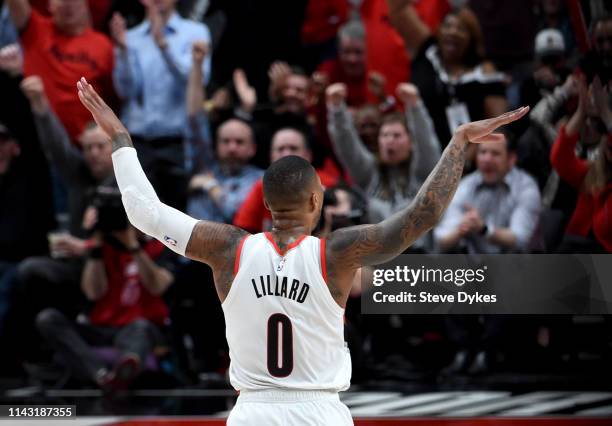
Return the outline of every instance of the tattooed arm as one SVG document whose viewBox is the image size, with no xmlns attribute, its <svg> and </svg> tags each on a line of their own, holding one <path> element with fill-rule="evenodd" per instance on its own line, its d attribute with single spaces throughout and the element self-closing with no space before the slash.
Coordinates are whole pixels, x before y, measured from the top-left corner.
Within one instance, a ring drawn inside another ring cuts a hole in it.
<svg viewBox="0 0 612 426">
<path fill-rule="evenodd" d="M 228 292 L 233 278 L 235 254 L 239 243 L 247 233 L 233 226 L 206 221 L 199 221 L 162 203 L 158 198 L 152 186 L 146 177 L 138 160 L 128 131 L 110 108 L 99 96 L 86 80 L 82 79 L 77 85 L 80 100 L 91 113 L 96 122 L 111 138 L 113 147 L 113 166 L 127 216 L 132 224 L 143 232 L 157 239 L 172 250 L 189 258 L 209 264 L 212 268 L 215 276 L 215 284 L 219 298 L 223 302 Z"/>
<path fill-rule="evenodd" d="M 344 228 L 333 232 L 327 242 L 326 262 L 328 266 L 328 275 L 334 297 L 342 306 L 348 295 L 353 274 L 361 266 L 379 264 L 390 260 L 400 254 L 437 223 L 454 195 L 463 171 L 467 147 L 470 142 L 478 143 L 503 141 L 504 135 L 493 133 L 496 128 L 519 119 L 528 112 L 528 108 L 521 108 L 497 117 L 465 124 L 457 129 L 438 163 L 427 179 L 411 204 L 403 210 L 378 224 Z"/>
</svg>

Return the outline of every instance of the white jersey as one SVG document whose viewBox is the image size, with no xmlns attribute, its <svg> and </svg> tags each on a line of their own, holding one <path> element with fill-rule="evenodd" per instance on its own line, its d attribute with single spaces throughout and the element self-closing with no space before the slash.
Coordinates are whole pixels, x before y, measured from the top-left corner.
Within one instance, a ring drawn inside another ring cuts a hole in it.
<svg viewBox="0 0 612 426">
<path fill-rule="evenodd" d="M 325 241 L 311 236 L 304 236 L 286 248 L 285 253 L 280 250 L 269 232 L 248 236 L 241 244 L 236 254 L 235 276 L 228 294 L 222 305 L 226 323 L 226 335 L 230 352 L 230 381 L 235 390 L 289 389 L 342 391 L 350 386 L 351 364 L 350 355 L 344 339 L 344 311 L 334 300 L 326 284 Z"/>
</svg>

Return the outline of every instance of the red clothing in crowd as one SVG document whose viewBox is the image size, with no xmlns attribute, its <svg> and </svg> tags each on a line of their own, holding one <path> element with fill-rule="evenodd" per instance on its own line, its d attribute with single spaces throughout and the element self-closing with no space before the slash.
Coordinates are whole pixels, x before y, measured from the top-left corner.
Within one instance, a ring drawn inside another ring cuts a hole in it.
<svg viewBox="0 0 612 426">
<path fill-rule="evenodd" d="M 612 183 L 608 183 L 606 187 L 595 195 L 585 192 L 582 187 L 590 166 L 587 161 L 577 158 L 575 150 L 579 135 L 568 135 L 563 126 L 551 152 L 551 163 L 561 178 L 579 190 L 579 195 L 576 207 L 566 230 L 567 233 L 586 237 L 592 232 L 596 239 L 608 252 L 612 252 Z"/>
<path fill-rule="evenodd" d="M 119 251 L 107 243 L 102 246 L 104 263 L 108 282 L 108 289 L 105 295 L 95 303 L 94 307 L 90 314 L 90 320 L 93 325 L 120 327 L 139 319 L 146 319 L 158 325 L 164 325 L 168 317 L 168 308 L 162 297 L 151 294 L 142 283 L 136 262 L 130 253 Z M 159 257 L 166 247 L 154 239 L 145 244 L 143 249 L 150 258 L 154 260 Z"/>
<path fill-rule="evenodd" d="M 20 36 L 24 52 L 24 72 L 25 76 L 38 75 L 43 79 L 46 93 L 53 109 L 74 141 L 82 132 L 86 124 L 92 120 L 90 114 L 79 101 L 76 90 L 76 83 L 82 75 L 98 90 L 104 99 L 113 98 L 112 79 L 113 59 L 113 47 L 107 37 L 89 28 L 77 36 L 69 36 L 61 33 L 50 20 L 33 9 L 26 27 Z"/>
<path fill-rule="evenodd" d="M 343 72 L 337 60 L 327 61 L 320 65 L 318 71 L 328 75 L 330 83 L 342 82 L 348 85 L 348 96 L 347 103 L 351 106 L 360 106 L 366 103 L 379 103 L 367 89 L 367 72 L 374 71 L 381 73 L 386 77 L 386 93 L 395 94 L 395 89 L 399 83 L 409 81 L 410 77 L 410 61 L 402 38 L 390 24 L 388 6 L 386 0 L 364 0 L 359 11 L 366 29 L 367 67 L 366 75 L 359 79 L 349 79 Z M 335 34 L 338 28 L 337 19 L 347 20 L 348 11 L 348 1 L 328 1 L 312 0 L 308 3 L 307 18 L 303 28 L 303 39 L 307 35 L 312 38 L 311 32 L 317 29 L 321 38 L 325 34 Z M 447 0 L 417 1 L 415 7 L 417 12 L 425 24 L 434 32 L 450 9 L 449 5 Z"/>
<path fill-rule="evenodd" d="M 89 8 L 92 20 L 92 26 L 97 30 L 105 33 L 109 31 L 105 24 L 107 21 L 113 1 L 111 0 L 88 0 Z M 43 15 L 49 16 L 49 0 L 30 0 L 30 5 Z"/>
<path fill-rule="evenodd" d="M 269 230 L 271 228 L 272 218 L 270 211 L 264 206 L 263 180 L 261 179 L 256 182 L 243 203 L 236 213 L 233 224 L 250 232 L 256 233 Z M 337 178 L 326 173 L 318 169 L 317 173 L 321 180 L 322 185 L 326 187 L 332 187 L 338 182 Z"/>
</svg>

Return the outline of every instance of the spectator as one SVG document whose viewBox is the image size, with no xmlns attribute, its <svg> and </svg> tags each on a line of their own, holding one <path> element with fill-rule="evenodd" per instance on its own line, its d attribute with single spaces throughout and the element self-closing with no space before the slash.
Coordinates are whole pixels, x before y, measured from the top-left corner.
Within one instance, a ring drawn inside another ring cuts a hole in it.
<svg viewBox="0 0 612 426">
<path fill-rule="evenodd" d="M 592 81 L 595 75 L 599 76 L 603 84 L 607 85 L 612 78 L 612 15 L 604 15 L 593 20 L 591 24 L 591 33 L 593 49 L 586 55 L 581 62 L 580 67 L 587 77 L 587 81 Z"/>
<path fill-rule="evenodd" d="M 8 7 L 5 3 L 4 5 L 0 7 L 0 48 L 10 44 L 16 43 L 18 40 L 18 35 L 16 29 L 12 23 Z"/>
<path fill-rule="evenodd" d="M 74 322 L 54 308 L 47 308 L 37 315 L 36 324 L 39 331 L 57 353 L 64 364 L 75 377 L 87 383 L 94 383 L 105 389 L 125 388 L 143 369 L 148 356 L 152 354 L 155 347 L 164 343 L 163 330 L 168 318 L 168 309 L 161 296 L 172 282 L 173 276 L 169 269 L 154 263 L 163 259 L 164 245 L 154 240 L 145 240 L 137 238 L 137 232 L 128 222 L 124 211 L 114 211 L 113 221 L 118 223 L 122 213 L 122 229 L 113 229 L 112 223 L 104 232 L 97 230 L 93 237 L 94 244 L 90 250 L 80 282 L 83 293 L 94 304 L 87 321 Z M 95 350 L 99 347 L 115 347 L 120 353 L 118 360 L 110 370 Z M 101 210 L 92 214 L 102 220 Z M 120 200 L 115 206 L 122 210 Z"/>
<path fill-rule="evenodd" d="M 578 79 L 579 106 L 565 127 L 562 127 L 551 153 L 551 163 L 561 178 L 569 183 L 579 191 L 578 201 L 566 231 L 566 235 L 560 249 L 561 252 L 584 252 L 589 253 L 612 252 L 612 224 L 610 214 L 612 207 L 612 113 L 610 107 L 610 96 L 602 87 L 599 78 L 595 77 L 592 87 L 595 108 L 607 132 L 603 131 L 598 139 L 597 153 L 592 161 L 580 159 L 576 156 L 575 147 L 584 129 L 590 102 L 584 78 Z"/>
<path fill-rule="evenodd" d="M 71 146 L 69 137 L 53 112 L 46 94 L 46 88 L 42 79 L 37 76 L 31 76 L 22 81 L 21 86 L 24 93 L 29 100 L 42 147 L 48 160 L 58 171 L 64 182 L 70 183 L 68 195 L 69 203 L 69 232 L 76 237 L 82 238 L 87 234 L 81 224 L 87 202 L 87 198 L 94 188 L 101 184 L 109 184 L 114 182 L 111 155 L 111 145 L 107 135 L 93 123 L 89 122 L 85 127 L 78 140 L 82 147 L 82 152 Z"/>
<path fill-rule="evenodd" d="M 379 104 L 385 101 L 386 93 L 384 88 L 386 81 L 383 75 L 379 73 L 368 75 L 368 71 L 365 28 L 360 21 L 354 20 L 345 24 L 339 29 L 337 38 L 338 42 L 338 59 L 327 61 L 320 65 L 317 72 L 325 76 L 328 83 L 344 83 L 347 87 L 347 104 L 352 107 L 359 107 L 367 103 Z M 368 84 L 374 78 L 374 86 L 381 89 L 374 91 L 368 90 Z"/>
<path fill-rule="evenodd" d="M 539 30 L 550 29 L 555 29 L 560 32 L 563 38 L 566 51 L 571 55 L 574 52 L 576 45 L 575 37 L 570 18 L 567 11 L 566 2 L 559 0 L 539 0 L 538 3 L 540 15 Z"/>
<path fill-rule="evenodd" d="M 431 121 L 415 87 L 407 83 L 398 86 L 398 97 L 403 100 L 406 108 L 406 117 L 396 114 L 389 115 L 384 118 L 378 136 L 378 155 L 371 153 L 359 138 L 345 103 L 347 88 L 342 84 L 335 84 L 328 87 L 327 94 L 329 132 L 336 154 L 358 187 L 367 193 L 370 219 L 375 223 L 387 217 L 404 207 L 412 200 L 440 157 L 440 146 Z"/>
<path fill-rule="evenodd" d="M 199 174 L 193 176 L 189 184 L 190 195 L 188 199 L 187 208 L 190 215 L 199 219 L 231 223 L 236 212 L 245 199 L 250 189 L 263 174 L 262 170 L 248 164 L 255 154 L 256 149 L 251 128 L 243 121 L 236 119 L 230 119 L 221 125 L 217 132 L 217 161 L 206 165 L 206 169 L 201 170 Z"/>
<path fill-rule="evenodd" d="M 519 138 L 517 154 L 517 165 L 535 178 L 542 194 L 542 204 L 545 209 L 552 209 L 558 212 L 550 215 L 542 225 L 552 231 L 549 235 L 552 239 L 549 243 L 556 247 L 555 241 L 562 231 L 564 218 L 569 219 L 576 205 L 576 199 L 575 190 L 568 184 L 560 180 L 558 175 L 550 163 L 550 155 L 551 149 L 558 135 L 560 125 L 566 122 L 577 91 L 577 84 L 574 76 L 569 74 L 563 85 L 556 86 L 553 92 L 543 97 L 536 105 L 531 112 L 530 117 L 531 124 L 525 133 Z M 557 215 L 555 224 L 554 215 Z"/>
<path fill-rule="evenodd" d="M 255 132 L 255 138 L 258 144 L 258 148 L 254 163 L 265 169 L 269 164 L 270 141 L 275 133 L 280 129 L 288 127 L 295 128 L 306 134 L 308 139 L 317 143 L 312 147 L 313 163 L 318 167 L 324 164 L 329 173 L 341 174 L 328 159 L 328 152 L 325 141 L 312 125 L 317 119 L 311 115 L 311 102 L 309 96 L 314 87 L 309 78 L 302 70 L 296 67 L 291 67 L 285 62 L 277 61 L 272 63 L 268 71 L 270 81 L 269 92 L 270 104 L 258 104 L 255 90 L 250 86 L 246 76 L 243 71 L 239 69 L 234 72 L 234 86 L 241 104 L 236 115 L 250 122 Z"/>
<path fill-rule="evenodd" d="M 369 223 L 367 215 L 367 203 L 361 193 L 343 184 L 340 184 L 326 189 L 324 195 L 322 215 L 318 230 L 316 234 L 318 238 L 325 238 L 331 234 L 335 230 L 346 227 Z"/>
<path fill-rule="evenodd" d="M 48 172 L 42 153 L 34 141 L 25 139 L 21 143 L 4 124 L 0 123 L 0 205 L 11 207 L 0 209 L 0 336 L 3 336 L 4 321 L 9 310 L 14 278 L 18 262 L 29 256 L 42 255 L 47 252 L 47 243 L 46 234 L 53 226 L 51 191 L 48 182 Z"/>
<path fill-rule="evenodd" d="M 14 24 L 18 30 L 24 57 L 24 72 L 26 76 L 39 75 L 43 80 L 51 106 L 63 124 L 73 141 L 77 141 L 86 123 L 90 121 L 90 117 L 86 110 L 80 103 L 74 91 L 74 82 L 84 76 L 90 81 L 106 96 L 112 97 L 112 87 L 111 76 L 113 65 L 112 45 L 105 36 L 91 29 L 87 0 L 50 0 L 49 6 L 51 18 L 44 17 L 30 7 L 28 0 L 6 0 Z"/>
<path fill-rule="evenodd" d="M 545 29 L 538 33 L 535 40 L 535 50 L 536 60 L 535 69 L 531 76 L 522 83 L 520 91 L 521 99 L 521 105 L 535 106 L 541 98 L 553 92 L 556 86 L 560 86 L 572 71 L 566 66 L 566 49 L 562 34 L 558 30 L 552 29 Z"/>
<path fill-rule="evenodd" d="M 411 2 L 389 0 L 392 20 L 412 54 L 412 82 L 418 87 L 424 102 L 433 120 L 438 138 L 445 147 L 454 129 L 463 123 L 499 115 L 508 109 L 505 94 L 504 76 L 496 72 L 493 64 L 482 60 L 483 51 L 481 30 L 477 18 L 469 9 L 465 8 L 450 12 L 445 18 L 439 29 L 438 36 L 434 37 L 432 33 L 419 18 Z"/>
<path fill-rule="evenodd" d="M 485 143 L 478 146 L 477 159 L 477 170 L 464 178 L 460 183 L 455 195 L 441 221 L 434 231 L 434 238 L 442 251 L 460 251 L 465 247 L 468 253 L 497 253 L 526 251 L 539 220 L 541 202 L 540 195 L 536 182 L 531 176 L 515 167 L 516 153 L 508 137 L 505 143 Z"/>
<path fill-rule="evenodd" d="M 81 136 L 82 153 L 71 143 L 68 134 L 52 111 L 46 98 L 42 80 L 34 75 L 23 80 L 22 89 L 30 103 L 42 148 L 50 164 L 56 167 L 64 181 L 70 183 L 68 196 L 69 206 L 69 228 L 51 240 L 51 251 L 57 257 L 30 257 L 19 264 L 17 272 L 19 283 L 15 304 L 20 326 L 26 328 L 30 325 L 38 312 L 45 307 L 53 306 L 68 314 L 77 314 L 84 302 L 78 288 L 78 284 L 83 264 L 82 260 L 87 252 L 89 243 L 85 238 L 88 231 L 83 226 L 82 222 L 89 197 L 99 185 L 114 185 L 114 178 L 111 155 L 112 147 L 108 137 L 98 126 L 88 126 Z M 26 344 L 32 344 L 32 337 L 26 332 L 22 334 Z"/>
<path fill-rule="evenodd" d="M 378 147 L 378 136 L 381 124 L 382 118 L 380 110 L 374 106 L 370 105 L 366 105 L 355 112 L 355 125 L 357 132 L 367 149 L 376 154 Z"/>
<path fill-rule="evenodd" d="M 248 194 L 244 202 L 237 211 L 233 224 L 253 233 L 270 230 L 272 226 L 272 217 L 269 210 L 264 206 L 263 186 L 262 179 L 257 181 Z M 312 163 L 312 152 L 307 137 L 303 133 L 296 129 L 288 128 L 277 130 L 272 139 L 270 154 L 270 164 L 284 157 L 291 155 L 296 155 Z M 316 170 L 323 186 L 329 187 L 335 185 L 337 181 L 337 177 L 328 175 L 324 170 Z"/>
<path fill-rule="evenodd" d="M 155 1 L 147 0 L 145 4 L 147 9 L 147 19 L 140 25 L 128 31 L 124 19 L 116 12 L 111 22 L 111 32 L 116 48 L 116 65 L 113 75 L 116 91 L 126 103 L 123 110 L 123 119 L 132 136 L 144 169 L 163 201 L 179 209 L 184 208 L 186 179 L 184 161 L 183 140 L 187 123 L 185 107 L 185 90 L 190 69 L 192 44 L 199 40 L 210 43 L 210 33 L 205 25 L 181 18 L 175 10 L 176 0 Z M 201 63 L 207 80 L 210 76 L 210 54 Z"/>
</svg>

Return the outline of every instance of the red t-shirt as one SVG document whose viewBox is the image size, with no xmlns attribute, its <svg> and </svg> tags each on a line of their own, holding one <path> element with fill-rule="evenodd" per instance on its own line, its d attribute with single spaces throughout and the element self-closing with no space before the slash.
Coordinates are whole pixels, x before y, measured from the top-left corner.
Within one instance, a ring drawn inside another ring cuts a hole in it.
<svg viewBox="0 0 612 426">
<path fill-rule="evenodd" d="M 272 218 L 270 211 L 264 206 L 263 180 L 261 179 L 256 182 L 243 203 L 235 215 L 233 224 L 250 232 L 257 232 L 266 231 L 271 228 Z M 332 187 L 338 182 L 338 178 L 325 173 L 325 171 L 318 170 L 317 173 L 321 180 L 322 185 L 326 187 Z"/>
<path fill-rule="evenodd" d="M 102 246 L 104 263 L 108 281 L 108 289 L 105 295 L 95 303 L 94 307 L 90 314 L 90 322 L 95 325 L 120 327 L 130 323 L 137 319 L 146 319 L 159 325 L 164 325 L 168 317 L 168 307 L 160 296 L 152 295 L 142 284 L 137 265 L 131 254 L 117 250 L 108 244 Z M 150 258 L 154 260 L 159 257 L 165 248 L 160 242 L 153 240 L 144 245 L 144 250 Z"/>
<path fill-rule="evenodd" d="M 74 141 L 80 134 L 86 124 L 92 120 L 91 115 L 79 101 L 75 83 L 83 76 L 96 88 L 104 99 L 113 99 L 112 79 L 113 59 L 113 47 L 107 37 L 89 28 L 76 37 L 63 34 L 56 28 L 51 19 L 41 15 L 33 9 L 28 23 L 21 35 L 21 41 L 24 52 L 24 72 L 26 76 L 37 75 L 42 78 L 51 106 Z"/>
<path fill-rule="evenodd" d="M 579 135 L 568 136 L 563 126 L 551 151 L 551 163 L 561 178 L 580 191 L 576 207 L 566 230 L 567 233 L 586 237 L 592 231 L 597 240 L 608 252 L 612 253 L 612 183 L 608 183 L 606 187 L 595 195 L 580 190 L 591 165 L 585 160 L 577 158 L 575 152 L 575 148 Z"/>
<path fill-rule="evenodd" d="M 386 76 L 385 92 L 393 95 L 398 84 L 410 80 L 410 62 L 403 39 L 390 23 L 388 6 L 386 0 L 364 0 L 359 10 L 366 30 L 367 64 L 367 72 L 376 71 Z M 347 105 L 358 107 L 366 103 L 379 103 L 368 91 L 366 76 L 358 80 L 346 78 L 338 62 L 332 60 L 321 64 L 318 70 L 328 75 L 331 83 L 340 82 L 347 84 L 348 92 Z M 337 17 L 346 18 L 348 10 L 341 10 L 335 2 L 326 6 L 314 0 L 309 3 L 307 10 L 312 9 L 310 18 L 314 21 L 304 25 L 303 32 L 327 26 L 337 28 L 330 25 L 328 20 Z M 434 34 L 450 7 L 447 0 L 416 1 L 415 6 L 417 14 Z M 346 1 L 343 7 L 348 8 Z M 329 14 L 325 19 L 325 11 Z"/>
</svg>

